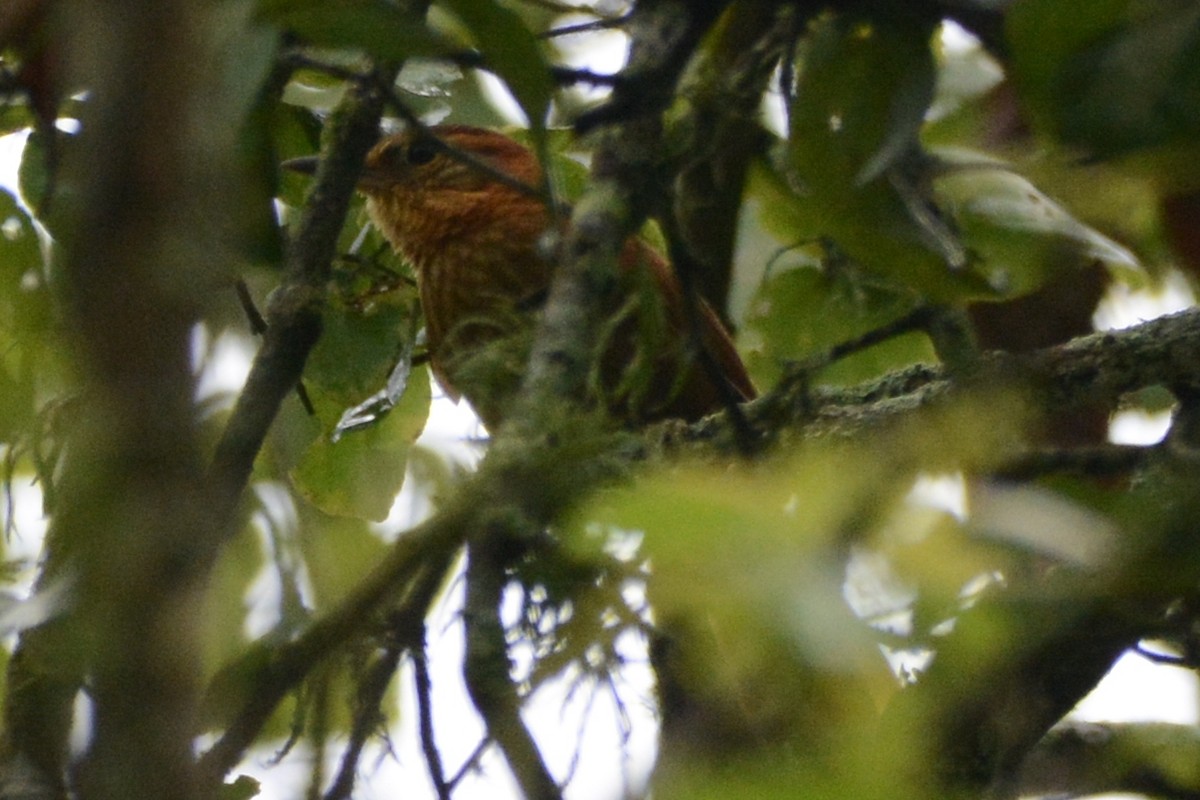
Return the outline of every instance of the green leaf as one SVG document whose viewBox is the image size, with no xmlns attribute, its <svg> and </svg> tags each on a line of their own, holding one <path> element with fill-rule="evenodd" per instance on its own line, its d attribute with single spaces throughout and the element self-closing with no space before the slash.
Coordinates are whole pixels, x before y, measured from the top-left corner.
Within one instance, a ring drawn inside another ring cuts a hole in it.
<svg viewBox="0 0 1200 800">
<path fill-rule="evenodd" d="M 911 209 L 891 182 L 878 180 L 853 192 L 824 194 L 796 186 L 786 173 L 760 161 L 751 165 L 746 197 L 751 211 L 760 214 L 763 226 L 784 245 L 810 244 L 829 238 L 845 256 L 889 283 L 897 290 L 909 289 L 937 302 L 958 302 L 996 294 L 983 276 L 969 269 L 953 269 L 940 241 L 914 219 Z"/>
<path fill-rule="evenodd" d="M 327 311 L 323 336 L 310 357 L 304 380 L 325 433 L 310 445 L 290 476 L 299 493 L 328 514 L 374 520 L 385 518 L 403 481 L 409 448 L 424 427 L 431 397 L 427 371 L 414 369 L 402 398 L 377 424 L 350 433 L 334 443 L 331 434 L 343 412 L 383 388 L 395 361 L 411 353 L 415 299 L 409 286 L 388 292 L 358 294 L 354 305 L 336 306 Z"/>
<path fill-rule="evenodd" d="M 1122 19 L 1131 0 L 1021 0 L 1007 13 L 1005 19 L 1007 38 L 1012 52 L 1013 78 L 1026 97 L 1033 100 L 1035 111 L 1049 112 L 1057 93 L 1055 88 L 1062 66 L 1070 57 L 1115 28 Z"/>
<path fill-rule="evenodd" d="M 541 151 L 541 140 L 555 87 L 540 43 L 518 14 L 491 0 L 440 0 L 439 5 L 454 15 L 467 31 L 484 57 L 487 68 L 504 80 L 528 118 L 536 148 Z"/>
<path fill-rule="evenodd" d="M 455 51 L 454 44 L 422 24 L 415 23 L 412 16 L 384 0 L 342 0 L 334 4 L 322 0 L 259 0 L 259 17 L 297 34 L 311 44 L 335 48 L 359 48 L 381 58 L 400 60 L 414 56 L 439 56 Z"/>
<path fill-rule="evenodd" d="M 872 21 L 840 16 L 821 24 L 811 37 L 790 114 L 790 158 L 800 180 L 819 194 L 848 192 L 877 178 L 902 154 L 913 146 L 934 92 L 936 74 L 930 44 L 933 25 L 924 21 L 903 23 L 899 20 Z"/>
<path fill-rule="evenodd" d="M 204 665 L 207 676 L 215 676 L 221 666 L 231 662 L 245 651 L 246 643 L 246 595 L 251 585 L 260 575 L 264 566 L 264 554 L 257 534 L 249 525 L 244 527 L 225 545 L 207 581 L 203 608 L 199 618 L 199 632 L 203 642 Z"/>
<path fill-rule="evenodd" d="M 417 369 L 410 376 L 406 390 L 400 402 L 376 423 L 363 429 L 352 431 L 334 442 L 330 436 L 322 436 L 312 444 L 290 476 L 299 492 L 314 505 L 329 514 L 378 521 L 385 519 L 403 483 L 409 451 L 413 442 L 425 426 L 431 394 L 427 370 Z"/>
<path fill-rule="evenodd" d="M 45 203 L 50 187 L 50 173 L 47 162 L 48 157 L 45 138 L 40 131 L 33 131 L 27 138 L 18 170 L 18 184 L 21 195 L 35 209 Z"/>
<path fill-rule="evenodd" d="M 992 55 L 979 44 L 966 47 L 937 46 L 938 70 L 935 95 L 927 115 L 928 120 L 941 120 L 984 96 L 1002 82 L 1005 76 L 1004 69 Z M 928 124 L 922 131 L 924 141 L 929 133 Z"/>
<path fill-rule="evenodd" d="M 18 97 L 8 96 L 0 107 L 0 136 L 7 135 L 32 128 L 36 123 L 36 117 L 26 101 Z"/>
<path fill-rule="evenodd" d="M 762 205 L 773 220 L 776 235 L 787 244 L 827 238 L 854 261 L 900 288 L 907 287 L 936 302 L 958 302 L 994 294 L 984 277 L 968 269 L 962 247 L 930 198 L 916 139 L 933 96 L 936 73 L 930 42 L 935 20 L 909 16 L 875 20 L 843 15 L 823 20 L 811 36 L 789 117 L 789 136 L 780 173 L 772 179 L 756 169 L 751 172 L 751 192 L 765 188 Z"/>
<path fill-rule="evenodd" d="M 0 440 L 9 441 L 30 423 L 36 413 L 33 374 L 39 365 L 49 370 L 49 364 L 44 360 L 46 347 L 53 348 L 53 337 L 48 332 L 51 304 L 49 292 L 42 277 L 43 269 L 40 243 L 33 223 L 14 197 L 6 191 L 0 189 Z"/>
<path fill-rule="evenodd" d="M 39 241 L 32 221 L 13 195 L 6 190 L 0 188 L 0 286 L 3 286 L 5 296 L 0 301 L 12 301 L 14 296 L 11 292 L 19 288 L 24 274 L 30 270 L 40 269 L 42 262 Z"/>
<path fill-rule="evenodd" d="M 278 161 L 266 138 L 268 133 L 256 125 L 246 129 L 238 144 L 239 169 L 230 177 L 231 190 L 228 202 L 230 221 L 233 228 L 230 236 L 248 263 L 277 265 L 282 261 L 283 237 L 273 203 L 277 190 Z"/>
<path fill-rule="evenodd" d="M 259 795 L 261 788 L 259 781 L 247 775 L 240 775 L 231 783 L 223 783 L 219 790 L 219 800 L 251 800 Z"/>
<path fill-rule="evenodd" d="M 977 268 L 985 272 L 993 286 L 1011 296 L 1028 293 L 1064 273 L 1100 262 L 1128 283 L 1144 282 L 1145 274 L 1133 253 L 1080 221 L 1028 181 L 999 162 L 977 163 L 969 166 L 952 167 L 935 181 L 935 193 L 941 205 L 954 219 L 963 239 L 979 262 Z"/>
<path fill-rule="evenodd" d="M 840 585 L 845 573 L 826 554 L 852 515 L 903 491 L 908 479 L 863 447 L 844 448 L 812 448 L 767 470 L 730 469 L 729 465 L 682 465 L 645 477 L 629 489 L 604 495 L 582 514 L 594 536 L 600 531 L 644 531 L 643 554 L 653 566 L 653 580 L 649 587 L 656 617 L 666 620 L 701 619 L 706 627 L 741 638 L 737 632 L 754 632 L 743 642 L 755 649 L 774 639 L 785 643 L 795 658 L 837 664 L 848 673 L 859 668 L 885 675 L 865 627 L 847 625 L 850 611 L 840 604 Z M 765 653 L 735 648 L 724 655 L 745 666 L 756 661 Z M 573 543 L 586 549 L 587 540 Z"/>
<path fill-rule="evenodd" d="M 278 164 L 287 159 L 312 155 L 319 150 L 321 126 L 317 117 L 307 109 L 285 104 L 276 104 L 271 112 L 271 151 L 274 162 L 270 165 L 275 174 L 279 176 L 278 197 L 293 207 L 301 207 L 306 191 L 311 187 L 312 178 L 288 170 L 280 171 Z"/>
<path fill-rule="evenodd" d="M 369 524 L 361 520 L 341 518 L 321 518 L 310 509 L 301 521 L 298 531 L 308 577 L 312 587 L 313 599 L 317 608 L 326 608 L 350 592 L 383 557 L 387 544 L 371 530 Z"/>
<path fill-rule="evenodd" d="M 750 308 L 746 321 L 746 333 L 759 344 L 749 351 L 750 366 L 759 385 L 770 385 L 778 378 L 781 364 L 827 351 L 831 347 L 886 324 L 913 309 L 913 297 L 909 293 L 899 294 L 874 284 L 865 276 L 846 269 L 831 268 L 823 271 L 809 265 L 783 271 L 764 282 Z M 927 340 L 918 332 L 889 340 L 843 360 L 820 373 L 821 383 L 851 384 L 877 377 L 885 372 L 922 361 L 937 361 Z"/>
<path fill-rule="evenodd" d="M 72 209 L 78 204 L 79 194 L 71 173 L 60 168 L 67 161 L 66 154 L 75 144 L 76 136 L 54 129 L 51 142 L 41 130 L 35 130 L 27 137 L 18 171 L 18 181 L 20 193 L 26 204 L 32 208 L 35 216 L 51 233 L 57 241 L 69 240 L 70 229 L 63 223 L 73 218 Z"/>
<path fill-rule="evenodd" d="M 1013 76 L 1037 121 L 1068 143 L 1083 146 L 1100 155 L 1110 155 L 1172 143 L 1193 143 L 1200 132 L 1200 61 L 1195 57 L 1200 45 L 1200 5 L 1172 0 L 1138 3 L 1127 0 L 1028 0 L 1015 6 L 1007 22 L 1013 57 Z"/>
<path fill-rule="evenodd" d="M 273 203 L 278 165 L 271 148 L 271 122 L 273 110 L 279 107 L 270 81 L 281 40 L 279 31 L 251 23 L 257 0 L 227 0 L 213 9 L 213 33 L 208 49 L 214 69 L 206 71 L 205 112 L 211 120 L 223 120 L 222 126 L 211 134 L 212 144 L 236 155 L 236 168 L 229 171 L 227 186 L 223 187 L 227 198 L 225 219 L 230 227 L 225 237 L 238 247 L 247 261 L 254 263 L 279 263 L 282 255 L 282 240 Z"/>
<path fill-rule="evenodd" d="M 212 85 L 205 92 L 206 111 L 210 119 L 239 120 L 259 104 L 265 82 L 278 56 L 281 37 L 278 31 L 252 23 L 258 0 L 226 0 L 211 9 L 212 37 L 210 44 L 213 69 L 206 72 Z"/>
<path fill-rule="evenodd" d="M 1200 6 L 1193 2 L 1190 7 L 1172 14 L 1160 14 L 1084 50 L 1067 63 L 1061 75 L 1061 134 L 1066 141 L 1084 144 L 1097 153 L 1109 154 L 1176 141 L 1194 140 L 1200 131 Z"/>
<path fill-rule="evenodd" d="M 335 409 L 351 405 L 380 388 L 397 359 L 410 346 L 415 325 L 416 301 L 415 288 L 388 275 L 378 276 L 367 274 L 367 270 L 345 270 L 339 274 L 352 284 L 336 286 L 342 293 L 332 299 L 325 315 L 322 337 L 310 356 L 304 378 Z"/>
<path fill-rule="evenodd" d="M 592 547 L 602 531 L 644 531 L 643 549 L 654 574 L 650 589 L 657 617 L 667 620 L 690 616 L 731 632 L 755 625 L 791 642 L 796 651 L 814 660 L 831 659 L 845 667 L 862 658 L 860 630 L 847 629 L 846 609 L 840 606 L 845 541 L 868 541 L 872 532 L 912 532 L 912 510 L 906 498 L 918 474 L 988 468 L 1019 446 L 1023 424 L 1020 398 L 1002 391 L 993 391 L 890 424 L 872 426 L 861 435 L 836 441 L 812 442 L 779 459 L 736 468 L 726 464 L 681 464 L 647 475 L 631 487 L 597 496 L 579 517 L 591 521 Z M 585 539 L 572 543 L 582 550 L 590 543 Z M 976 551 L 968 541 L 964 555 Z"/>
<path fill-rule="evenodd" d="M 280 163 L 290 158 L 312 155 L 319 147 L 320 123 L 309 110 L 262 97 L 252 108 L 236 144 L 239 170 L 234 177 L 239 191 L 230 201 L 238 205 L 230 210 L 236 229 L 237 240 L 247 260 L 253 263 L 278 264 L 282 256 L 282 234 L 274 202 L 276 196 L 293 207 L 300 207 L 312 179 L 280 168 Z"/>
</svg>

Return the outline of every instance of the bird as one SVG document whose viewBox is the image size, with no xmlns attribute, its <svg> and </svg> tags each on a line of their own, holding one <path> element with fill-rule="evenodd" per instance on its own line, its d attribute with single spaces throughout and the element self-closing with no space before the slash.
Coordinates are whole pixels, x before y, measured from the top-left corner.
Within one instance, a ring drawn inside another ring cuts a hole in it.
<svg viewBox="0 0 1200 800">
<path fill-rule="evenodd" d="M 409 129 L 383 137 L 368 153 L 356 188 L 365 196 L 369 219 L 414 271 L 423 313 L 431 370 L 450 398 L 465 397 L 490 431 L 503 422 L 518 385 L 539 309 L 547 297 L 554 268 L 553 249 L 545 245 L 561 226 L 533 188 L 542 185 L 542 168 L 531 150 L 507 135 L 485 128 L 452 124 Z M 620 287 L 617 300 L 604 309 L 608 320 L 598 343 L 592 385 L 598 402 L 614 418 L 632 427 L 670 418 L 692 421 L 725 408 L 729 401 L 753 400 L 757 392 L 726 328 L 709 304 L 698 297 L 691 325 L 682 285 L 667 260 L 638 236 L 626 240 L 618 258 Z M 294 159 L 284 165 L 311 173 L 315 160 Z M 708 357 L 708 368 L 701 362 L 701 348 Z"/>
</svg>

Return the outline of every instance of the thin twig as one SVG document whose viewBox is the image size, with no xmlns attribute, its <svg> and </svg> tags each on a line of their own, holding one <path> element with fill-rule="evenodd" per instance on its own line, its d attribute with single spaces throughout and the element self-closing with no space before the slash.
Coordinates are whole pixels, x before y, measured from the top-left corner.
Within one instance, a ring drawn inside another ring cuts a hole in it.
<svg viewBox="0 0 1200 800">
<path fill-rule="evenodd" d="M 834 345 L 818 356 L 821 366 L 828 366 L 852 355 L 908 333 L 925 329 L 936 310 L 932 306 L 922 305 L 890 322 L 868 331 L 858 336 Z"/>
<path fill-rule="evenodd" d="M 257 336 L 264 335 L 268 328 L 267 322 L 259 310 L 251 295 L 246 281 L 239 277 L 235 282 L 235 288 L 239 301 L 246 316 L 252 333 Z"/>
<path fill-rule="evenodd" d="M 583 23 L 574 24 L 551 29 L 538 34 L 539 38 L 547 39 L 572 35 L 611 30 L 621 28 L 628 23 L 630 16 L 626 14 L 618 17 L 607 19 L 599 19 Z"/>
<path fill-rule="evenodd" d="M 739 404 L 744 400 L 734 388 L 715 356 L 705 344 L 702 329 L 702 302 L 695 278 L 698 266 L 691 257 L 672 217 L 667 220 L 672 261 L 683 292 L 683 302 L 689 337 L 698 361 L 712 385 L 716 388 L 723 408 L 730 424 L 738 450 L 747 459 L 757 454 L 762 449 L 763 438 L 749 421 Z"/>
<path fill-rule="evenodd" d="M 1138 446 L 1114 444 L 1110 443 L 1096 446 L 1036 451 L 1025 454 L 1007 463 L 992 475 L 999 479 L 1013 481 L 1025 481 L 1048 475 L 1067 473 L 1099 478 L 1128 474 L 1146 464 L 1155 454 L 1164 451 L 1161 446 Z"/>
<path fill-rule="evenodd" d="M 247 283 L 244 279 L 238 278 L 235 282 L 235 290 L 250 327 L 252 333 L 257 336 L 264 336 L 268 328 L 267 321 L 260 312 L 250 293 Z M 297 380 L 295 391 L 300 402 L 306 413 L 310 416 L 315 416 L 315 408 L 302 380 Z"/>
<path fill-rule="evenodd" d="M 382 703 L 405 648 L 402 643 L 390 643 L 367 668 L 359 685 L 355 712 L 347 746 L 343 753 L 338 772 L 333 782 L 324 795 L 324 800 L 344 800 L 350 797 L 353 791 L 360 759 L 367 741 L 378 728 L 383 715 L 380 710 Z"/>
<path fill-rule="evenodd" d="M 414 683 L 418 706 L 419 737 L 423 754 L 439 800 L 450 800 L 452 786 L 445 780 L 444 767 L 435 741 L 432 705 L 432 689 L 424 643 L 424 626 L 422 626 L 422 640 L 420 644 L 415 643 L 410 652 L 414 673 Z"/>
<path fill-rule="evenodd" d="M 923 329 L 928 323 L 933 311 L 929 305 L 919 305 L 911 311 L 890 322 L 872 329 L 858 336 L 839 343 L 823 351 L 786 365 L 784 373 L 771 393 L 775 397 L 790 394 L 795 388 L 808 385 L 815 373 L 847 357 L 904 334 Z"/>
<path fill-rule="evenodd" d="M 527 5 L 557 13 L 564 14 L 577 13 L 597 13 L 586 8 L 555 0 L 519 0 Z"/>
<path fill-rule="evenodd" d="M 329 744 L 330 685 L 333 677 L 328 669 L 322 671 L 310 683 L 313 687 L 307 693 L 310 697 L 308 703 L 312 708 L 312 722 L 307 731 L 307 737 L 311 744 L 312 752 L 309 783 L 306 792 L 306 800 L 319 800 L 321 787 L 325 779 L 326 754 Z"/>
<path fill-rule="evenodd" d="M 480 760 L 489 747 L 494 742 L 489 738 L 485 736 L 477 745 L 461 766 L 446 784 L 449 790 L 453 791 L 462 780 L 470 773 L 478 768 Z"/>
<path fill-rule="evenodd" d="M 8 541 L 16 531 L 15 514 L 15 498 L 13 490 L 13 479 L 15 475 L 17 454 L 16 446 L 10 444 L 4 448 L 4 473 L 2 481 L 4 494 L 5 516 L 4 532 L 5 540 Z"/>
<path fill-rule="evenodd" d="M 525 195 L 547 202 L 549 197 L 543 190 L 521 181 L 470 153 L 445 142 L 401 99 L 392 82 L 383 80 L 373 74 L 365 74 L 321 61 L 300 53 L 288 54 L 288 60 L 296 65 L 324 72 L 334 77 L 361 85 L 370 85 L 383 94 L 389 107 L 413 130 L 418 131 L 438 151 L 482 174 L 492 180 Z M 468 66 L 474 66 L 478 60 L 471 56 L 461 54 L 450 60 L 467 60 L 473 62 Z"/>
<path fill-rule="evenodd" d="M 248 661 L 258 665 L 248 680 L 253 687 L 244 704 L 225 728 L 225 732 L 200 759 L 201 771 L 214 780 L 221 777 L 238 762 L 282 699 L 332 652 L 356 635 L 378 623 L 378 611 L 385 602 L 398 603 L 398 613 L 415 616 L 425 614 L 463 537 L 465 508 L 450 507 L 422 525 L 410 530 L 393 545 L 392 549 L 378 565 L 340 605 L 312 623 L 302 636 L 270 649 L 270 658 L 259 661 L 261 651 L 252 652 Z"/>
<path fill-rule="evenodd" d="M 582 755 L 588 720 L 591 716 L 599 691 L 599 683 L 592 677 L 589 695 L 580 716 L 580 723 L 577 729 L 574 750 L 563 781 L 564 785 L 569 785 L 576 774 Z M 566 701 L 564 701 L 564 713 Z"/>
<path fill-rule="evenodd" d="M 616 87 L 623 82 L 623 77 L 619 74 L 610 74 L 598 73 L 585 68 L 576 68 L 557 65 L 551 65 L 550 71 L 553 78 L 560 84 L 566 84 L 585 83 L 600 86 Z"/>
<path fill-rule="evenodd" d="M 1133 652 L 1153 663 L 1184 668 L 1194 668 L 1197 666 L 1195 662 L 1181 656 L 1177 656 L 1154 652 L 1148 649 L 1140 643 L 1132 648 Z"/>
</svg>

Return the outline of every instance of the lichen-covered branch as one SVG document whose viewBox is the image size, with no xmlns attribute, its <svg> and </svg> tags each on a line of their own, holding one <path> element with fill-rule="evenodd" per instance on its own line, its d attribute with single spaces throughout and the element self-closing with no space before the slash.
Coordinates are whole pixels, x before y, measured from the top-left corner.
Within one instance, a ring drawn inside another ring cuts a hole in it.
<svg viewBox="0 0 1200 800">
<path fill-rule="evenodd" d="M 512 679 L 508 643 L 500 613 L 500 605 L 506 581 L 506 532 L 484 528 L 474 540 L 469 551 L 466 575 L 466 599 L 463 613 L 465 633 L 464 677 L 469 695 L 484 721 L 488 736 L 499 746 L 524 796 L 530 800 L 560 800 L 562 795 L 520 713 L 521 699 Z"/>
<path fill-rule="evenodd" d="M 1060 345 L 1025 354 L 985 353 L 975 371 L 953 375 L 940 366 L 919 365 L 885 376 L 874 382 L 847 388 L 811 389 L 811 369 L 802 363 L 782 379 L 778 387 L 745 407 L 749 419 L 763 430 L 776 434 L 804 438 L 857 436 L 872 427 L 895 421 L 921 408 L 950 402 L 970 391 L 994 392 L 1002 388 L 1028 392 L 1039 414 L 1053 414 L 1091 402 L 1114 408 L 1123 395 L 1156 385 L 1185 392 L 1200 379 L 1194 354 L 1200 343 L 1200 310 L 1190 309 L 1126 329 L 1091 334 Z M 729 435 L 722 417 L 718 416 L 694 424 L 681 437 L 684 441 L 707 442 Z"/>
<path fill-rule="evenodd" d="M 1200 763 L 1200 735 L 1195 726 L 1163 723 L 1137 723 L 1133 724 L 1072 722 L 1055 728 L 1034 749 L 1024 763 L 1018 777 L 1019 792 L 1026 796 L 1083 795 L 1117 793 L 1131 793 L 1173 800 L 1189 800 L 1200 795 L 1200 774 L 1195 766 Z"/>
<path fill-rule="evenodd" d="M 672 97 L 672 90 L 702 34 L 712 25 L 725 2 L 684 3 L 677 0 L 657 0 L 639 3 L 626 28 L 631 40 L 629 62 L 610 102 L 576 121 L 578 130 L 591 130 L 604 125 L 594 156 L 589 189 L 576 205 L 562 244 L 561 256 L 523 383 L 523 398 L 513 421 L 518 437 L 537 431 L 545 405 L 581 395 L 605 304 L 616 290 L 616 260 L 622 246 L 656 205 L 662 128 L 659 115 Z"/>
</svg>

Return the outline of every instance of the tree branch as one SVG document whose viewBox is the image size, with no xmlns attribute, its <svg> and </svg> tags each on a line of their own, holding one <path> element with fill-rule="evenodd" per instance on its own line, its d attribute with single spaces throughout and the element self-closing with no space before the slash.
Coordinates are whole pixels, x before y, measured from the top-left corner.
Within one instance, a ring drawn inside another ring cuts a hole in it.
<svg viewBox="0 0 1200 800">
<path fill-rule="evenodd" d="M 398 615 L 423 619 L 456 551 L 464 541 L 468 515 L 462 502 L 445 509 L 426 523 L 405 533 L 377 566 L 344 601 L 313 623 L 301 636 L 281 645 L 256 647 L 244 659 L 217 676 L 209 690 L 209 701 L 215 714 L 235 704 L 224 734 L 200 759 L 201 772 L 214 784 L 236 765 L 279 703 L 323 660 L 354 637 L 386 626 L 380 612 L 388 606 Z"/>
<path fill-rule="evenodd" d="M 466 540 L 468 531 L 480 529 L 482 511 L 537 500 L 527 508 L 534 527 L 548 523 L 568 504 L 635 459 L 674 457 L 690 449 L 708 449 L 721 438 L 720 414 L 681 431 L 678 425 L 660 426 L 646 434 L 647 448 L 589 454 L 577 451 L 566 454 L 555 448 L 554 425 L 543 425 L 543 434 L 527 442 L 512 442 L 490 452 L 480 469 L 432 519 L 402 535 L 382 562 L 349 597 L 292 642 L 256 652 L 246 663 L 259 663 L 245 683 L 245 703 L 222 738 L 202 759 L 210 774 L 221 775 L 235 764 L 276 705 L 319 661 L 351 639 L 376 625 L 381 611 L 392 603 L 408 614 L 427 607 L 454 553 Z M 1189 311 L 1123 331 L 1091 335 L 1059 347 L 1020 356 L 990 354 L 984 361 L 1003 373 L 1033 376 L 1044 393 L 1060 404 L 1103 398 L 1114 404 L 1124 392 L 1160 382 L 1160 374 L 1173 383 L 1200 379 L 1188 354 L 1200 348 L 1200 311 Z M 808 397 L 789 388 L 785 394 L 793 420 L 785 425 L 802 437 L 852 436 L 898 420 L 934 402 L 947 402 L 965 386 L 984 380 L 979 376 L 949 377 L 935 367 L 921 367 L 869 384 L 838 391 L 822 391 Z M 752 414 L 760 414 L 779 398 L 766 398 L 747 405 Z M 536 468 L 539 463 L 554 463 L 558 478 Z M 599 473 L 571 466 L 602 462 Z M 1161 347 L 1165 355 L 1152 363 L 1150 353 Z M 1096 376 L 1094 384 L 1080 378 L 1084 375 Z"/>
<path fill-rule="evenodd" d="M 376 140 L 386 95 L 377 88 L 379 83 L 390 84 L 398 69 L 394 66 L 375 69 L 374 80 L 355 83 L 329 122 L 323 158 L 288 251 L 284 281 L 273 294 L 267 312 L 267 330 L 244 387 L 215 452 L 210 478 L 218 519 L 227 520 L 224 535 L 230 535 L 233 510 L 249 478 L 256 457 L 283 400 L 298 384 L 308 355 L 320 334 L 325 287 L 330 277 L 338 239 L 367 152 Z"/>
<path fill-rule="evenodd" d="M 525 797 L 529 800 L 560 800 L 561 791 L 546 767 L 535 741 L 520 716 L 521 699 L 513 683 L 505 633 L 500 614 L 500 605 L 506 580 L 505 532 L 485 529 L 473 541 L 469 550 L 466 577 L 466 600 L 463 614 L 466 640 L 464 676 L 471 700 L 484 720 L 488 736 L 499 746 Z"/>
<path fill-rule="evenodd" d="M 420 643 L 409 649 L 413 665 L 415 690 L 418 707 L 418 728 L 421 747 L 437 797 L 441 800 L 451 800 L 451 785 L 446 778 L 444 768 L 436 742 L 432 704 L 432 687 L 428 667 L 428 659 L 425 650 L 424 626 L 422 623 Z"/>
<path fill-rule="evenodd" d="M 1132 793 L 1174 800 L 1196 800 L 1200 795 L 1200 776 L 1193 765 L 1200 763 L 1200 734 L 1194 726 L 1161 723 L 1105 724 L 1074 722 L 1055 727 L 1033 750 L 1022 766 L 1018 779 L 1019 791 L 1025 796 L 1084 795 L 1115 793 Z"/>
<path fill-rule="evenodd" d="M 728 4 L 728 0 L 641 0 L 629 15 L 626 31 L 631 38 L 630 57 L 608 102 L 579 116 L 575 122 L 575 130 L 582 134 L 603 125 L 657 114 L 672 101 L 677 80 L 698 43 Z"/>
<path fill-rule="evenodd" d="M 1194 542 L 1200 487 L 1197 475 L 1195 408 L 1197 374 L 1193 357 L 1200 329 L 1200 313 L 1189 311 L 1119 332 L 1097 334 L 1024 357 L 991 355 L 991 370 L 1003 365 L 1010 380 L 1017 375 L 1035 388 L 1039 407 L 1066 408 L 1083 401 L 1115 404 L 1121 394 L 1149 384 L 1167 384 L 1182 402 L 1165 445 L 1153 450 L 1136 484 L 1109 513 L 1129 534 L 1101 573 L 1084 576 L 1062 572 L 1045 576 L 1031 592 L 1014 592 L 979 603 L 956 622 L 956 634 L 940 647 L 931 668 L 893 704 L 885 720 L 886 730 L 899 737 L 920 730 L 936 732 L 929 742 L 929 770 L 947 791 L 987 791 L 1003 798 L 1019 789 L 1018 766 L 1037 741 L 1098 683 L 1121 653 L 1161 626 L 1174 599 L 1191 591 L 1200 576 L 1196 567 L 1178 558 L 1182 542 Z M 983 664 L 963 631 L 1003 625 L 1010 646 Z M 971 376 L 964 383 L 977 383 L 982 376 Z"/>
<path fill-rule="evenodd" d="M 699 38 L 712 25 L 725 3 L 650 0 L 639 3 L 629 22 L 630 55 L 620 83 L 615 86 L 610 103 L 578 119 L 576 129 L 582 132 L 617 120 L 622 123 L 608 128 L 595 151 L 589 189 L 576 205 L 564 237 L 561 262 L 555 274 L 522 387 L 522 399 L 509 425 L 520 439 L 541 429 L 540 421 L 548 404 L 579 396 L 589 368 L 605 302 L 616 290 L 616 259 L 626 239 L 636 231 L 655 205 L 659 190 L 661 123 L 657 115 L 670 100 L 673 88 Z"/>
<path fill-rule="evenodd" d="M 329 788 L 323 796 L 323 800 L 345 800 L 352 796 L 360 759 L 364 748 L 371 735 L 378 731 L 384 717 L 381 713 L 380 708 L 392 679 L 398 668 L 401 656 L 409 643 L 391 642 L 366 665 L 359 682 L 355 711 L 347 745 L 343 753 L 337 774 Z"/>
<path fill-rule="evenodd" d="M 764 152 L 771 138 L 756 120 L 764 91 L 783 53 L 804 24 L 792 8 L 764 2 L 736 3 L 693 60 L 680 84 L 679 95 L 688 98 L 688 114 L 672 125 L 667 135 L 678 167 L 670 182 L 670 208 L 658 210 L 668 224 L 671 261 L 685 288 L 694 287 L 728 325 L 730 318 L 727 306 L 731 267 L 746 172 L 753 159 Z"/>
<path fill-rule="evenodd" d="M 806 364 L 797 365 L 780 380 L 775 389 L 744 406 L 749 420 L 762 430 L 807 438 L 849 438 L 923 408 L 947 403 L 974 391 L 994 392 L 1004 386 L 1032 392 L 1033 405 L 1046 414 L 1071 410 L 1087 403 L 1115 408 L 1122 396 L 1152 386 L 1163 386 L 1178 392 L 1197 385 L 1200 378 L 1193 355 L 1200 346 L 1200 309 L 1190 309 L 1117 331 L 1105 331 L 1077 338 L 1061 345 L 1021 354 L 997 352 L 985 353 L 975 371 L 954 375 L 943 367 L 920 364 L 853 387 L 811 389 L 812 369 Z M 666 423 L 647 433 L 647 441 L 667 441 L 677 446 L 727 440 L 730 434 L 725 418 L 718 414 L 682 429 Z"/>
<path fill-rule="evenodd" d="M 59 620 L 24 636 L 12 662 L 6 699 L 4 759 L 39 771 L 49 794 L 64 792 L 66 743 L 76 691 L 87 673 L 93 708 L 88 749 L 77 777 L 80 797 L 194 797 L 198 794 L 191 749 L 199 687 L 197 645 L 190 617 L 206 571 L 192 562 L 197 542 L 211 538 L 214 521 L 205 515 L 198 489 L 202 472 L 194 413 L 189 341 L 201 307 L 200 292 L 217 265 L 196 255 L 212 250 L 206 226 L 179 223 L 216 216 L 218 198 L 208 189 L 223 165 L 194 138 L 204 119 L 196 101 L 196 69 L 208 27 L 189 3 L 61 4 L 56 32 L 77 35 L 68 84 L 86 83 L 89 92 L 75 161 L 62 164 L 77 191 L 56 194 L 55 211 L 65 223 L 54 285 L 63 292 L 61 322 L 84 385 L 61 478 L 62 502 L 55 510 L 41 581 L 71 579 L 70 605 Z M 139 64 L 137 71 L 112 66 Z"/>
</svg>

